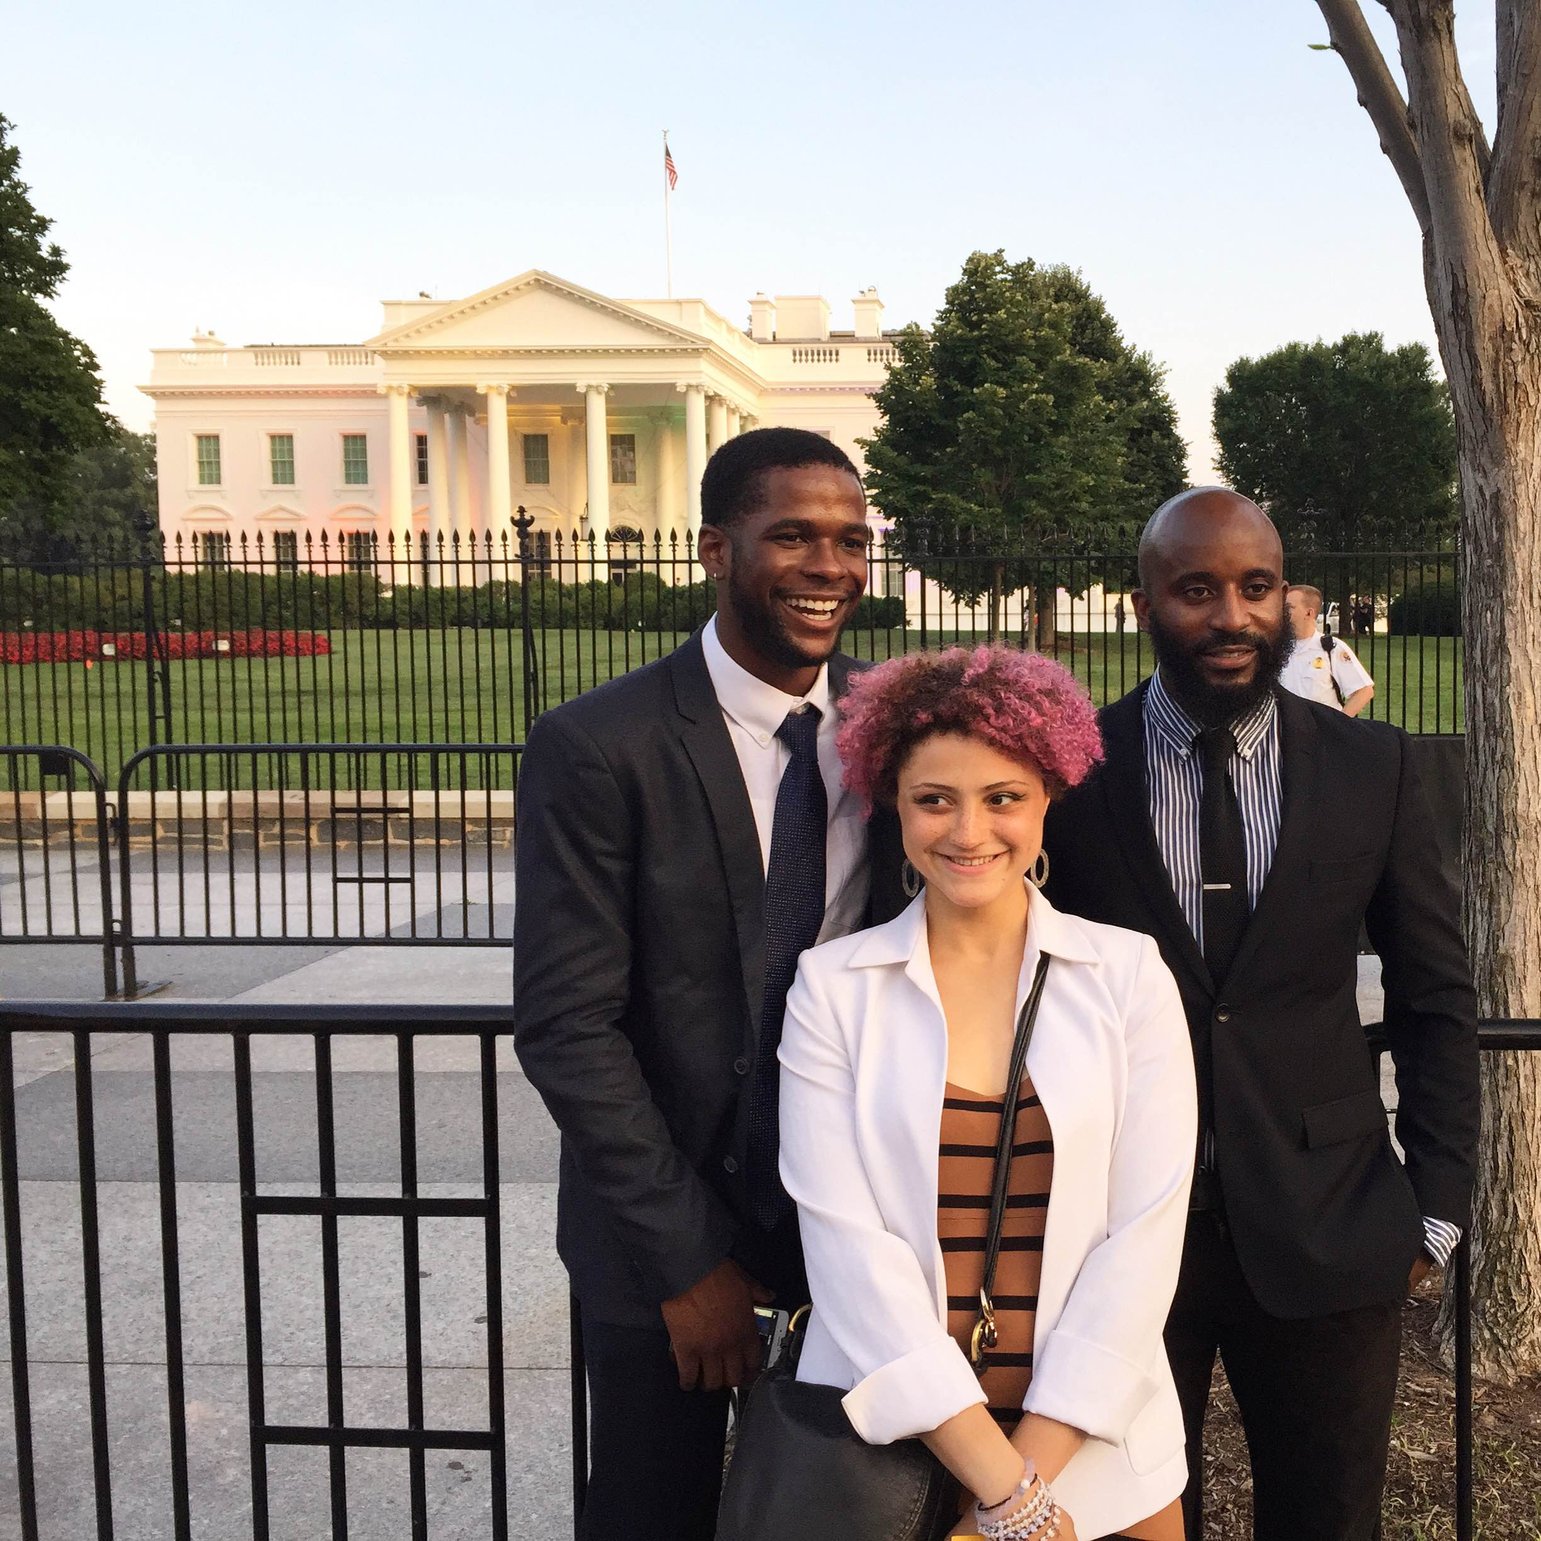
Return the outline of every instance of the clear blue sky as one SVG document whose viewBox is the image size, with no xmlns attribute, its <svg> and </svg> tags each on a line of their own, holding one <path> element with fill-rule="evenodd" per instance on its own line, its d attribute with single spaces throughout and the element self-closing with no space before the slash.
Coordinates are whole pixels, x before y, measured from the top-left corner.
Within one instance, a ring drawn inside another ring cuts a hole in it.
<svg viewBox="0 0 1541 1541">
<path fill-rule="evenodd" d="M 13 120 L 26 178 L 73 266 L 56 313 L 99 354 L 111 407 L 133 427 L 148 425 L 148 351 L 211 327 L 228 342 L 361 340 L 379 329 L 379 299 L 428 292 L 450 299 L 537 266 L 614 296 L 664 292 L 660 129 L 668 127 L 681 179 L 674 201 L 675 293 L 700 295 L 741 325 L 752 292 L 824 292 L 846 325 L 851 295 L 876 283 L 891 325 L 930 319 L 969 250 L 985 248 L 1079 267 L 1134 341 L 1167 366 L 1197 480 L 1209 477 L 1211 395 L 1230 360 L 1293 340 L 1367 329 L 1432 345 L 1414 221 L 1337 56 L 1308 49 L 1327 34 L 1312 0 L 926 0 L 625 4 L 272 0 L 264 6 L 70 3 L 11 8 L 0 66 L 0 111 Z M 1492 1 L 1465 9 L 1460 40 L 1479 108 L 1492 96 Z M 1371 23 L 1388 39 L 1383 11 L 1370 0 Z"/>
</svg>

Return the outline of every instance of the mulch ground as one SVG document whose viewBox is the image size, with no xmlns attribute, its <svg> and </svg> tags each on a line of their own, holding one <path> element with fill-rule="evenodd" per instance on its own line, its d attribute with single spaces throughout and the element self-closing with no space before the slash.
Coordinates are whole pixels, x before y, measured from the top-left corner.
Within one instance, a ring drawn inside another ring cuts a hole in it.
<svg viewBox="0 0 1541 1541">
<path fill-rule="evenodd" d="M 1382 1541 L 1454 1541 L 1455 1456 L 1453 1375 L 1440 1360 L 1432 1334 L 1438 1299 L 1438 1283 L 1429 1279 L 1406 1305 L 1400 1382 L 1393 1420 Z M 1477 1380 L 1473 1389 L 1475 1442 L 1475 1532 L 1482 1541 L 1541 1541 L 1541 1376 L 1509 1389 Z M 1240 1421 L 1222 1373 L 1217 1372 L 1215 1396 L 1207 1423 L 1205 1449 L 1206 1509 L 1203 1541 L 1251 1541 L 1250 1479 Z"/>
</svg>

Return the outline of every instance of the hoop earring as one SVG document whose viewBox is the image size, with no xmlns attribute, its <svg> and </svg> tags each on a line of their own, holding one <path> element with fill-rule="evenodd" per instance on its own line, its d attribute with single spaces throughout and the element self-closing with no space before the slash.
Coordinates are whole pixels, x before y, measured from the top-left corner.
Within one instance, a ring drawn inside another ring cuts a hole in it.
<svg viewBox="0 0 1541 1541">
<path fill-rule="evenodd" d="M 1046 849 L 1040 848 L 1037 858 L 1027 874 L 1028 881 L 1036 888 L 1041 890 L 1047 882 L 1049 875 L 1049 859 Z"/>
<path fill-rule="evenodd" d="M 901 863 L 900 874 L 902 889 L 907 898 L 913 899 L 919 895 L 923 886 L 923 882 L 918 871 L 906 857 Z"/>
</svg>

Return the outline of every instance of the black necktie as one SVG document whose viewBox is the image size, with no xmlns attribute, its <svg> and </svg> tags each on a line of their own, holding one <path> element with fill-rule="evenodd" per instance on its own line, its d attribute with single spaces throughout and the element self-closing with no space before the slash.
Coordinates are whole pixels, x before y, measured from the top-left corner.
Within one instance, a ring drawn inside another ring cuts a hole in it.
<svg viewBox="0 0 1541 1541">
<path fill-rule="evenodd" d="M 817 735 L 822 713 L 810 706 L 789 713 L 775 735 L 790 751 L 777 792 L 765 893 L 765 984 L 749 1116 L 747 1182 L 755 1221 L 771 1230 L 788 1210 L 789 1200 L 779 1180 L 778 1049 L 784 1019 L 786 996 L 794 978 L 800 953 L 816 943 L 825 908 L 827 797 L 817 758 Z"/>
<path fill-rule="evenodd" d="M 1229 726 L 1200 731 L 1194 745 L 1201 757 L 1203 778 L 1200 817 L 1200 841 L 1202 888 L 1203 955 L 1217 988 L 1223 984 L 1248 923 L 1249 913 L 1244 832 L 1240 810 L 1230 774 L 1230 762 L 1236 748 L 1234 736 Z"/>
</svg>

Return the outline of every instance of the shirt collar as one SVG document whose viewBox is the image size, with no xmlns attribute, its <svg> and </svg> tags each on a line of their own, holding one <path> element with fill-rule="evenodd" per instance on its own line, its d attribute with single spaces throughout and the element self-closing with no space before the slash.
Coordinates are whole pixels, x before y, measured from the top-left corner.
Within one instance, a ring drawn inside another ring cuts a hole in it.
<svg viewBox="0 0 1541 1541">
<path fill-rule="evenodd" d="M 767 748 L 789 713 L 806 704 L 818 708 L 822 715 L 821 728 L 832 724 L 832 704 L 827 663 L 821 667 L 812 687 L 803 697 L 793 696 L 757 678 L 730 657 L 718 638 L 715 614 L 702 631 L 702 646 L 708 671 L 717 700 L 724 713 L 753 737 L 762 748 Z"/>
<path fill-rule="evenodd" d="M 856 934 L 848 965 L 853 968 L 900 963 L 911 965 L 907 971 L 933 980 L 930 993 L 934 993 L 934 977 L 930 972 L 925 897 L 923 892 L 892 920 Z M 1040 951 L 1070 962 L 1095 963 L 1100 955 L 1090 936 L 1088 923 L 1056 910 L 1041 890 L 1029 887 L 1029 918 L 1024 960 L 1035 960 Z"/>
<path fill-rule="evenodd" d="M 1202 727 L 1178 704 L 1165 687 L 1158 667 L 1150 679 L 1144 700 L 1144 717 L 1173 750 L 1184 756 L 1192 753 L 1194 739 Z M 1229 724 L 1236 739 L 1237 752 L 1245 760 L 1249 760 L 1277 725 L 1277 702 L 1275 693 L 1271 690 L 1247 715 Z"/>
</svg>

